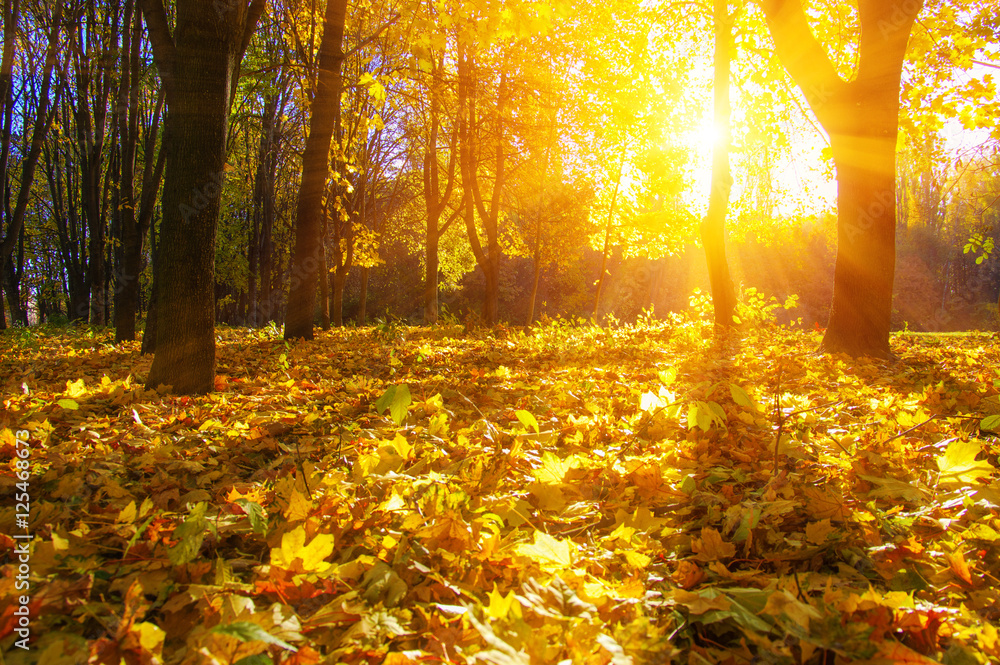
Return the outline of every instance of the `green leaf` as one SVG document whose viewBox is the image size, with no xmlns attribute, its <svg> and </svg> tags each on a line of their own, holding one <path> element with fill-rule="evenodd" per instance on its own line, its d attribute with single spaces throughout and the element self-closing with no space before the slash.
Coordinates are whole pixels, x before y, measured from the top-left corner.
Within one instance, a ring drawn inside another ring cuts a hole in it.
<svg viewBox="0 0 1000 665">
<path fill-rule="evenodd" d="M 399 384 L 401 385 L 389 387 L 383 395 L 375 402 L 375 406 L 378 413 L 382 413 L 388 408 L 391 417 L 398 427 L 406 419 L 407 409 L 412 402 L 410 391 L 406 384 Z"/>
<path fill-rule="evenodd" d="M 1000 433 L 1000 415 L 992 415 L 983 419 L 980 423 L 980 430 L 986 432 Z"/>
<path fill-rule="evenodd" d="M 179 542 L 167 552 L 169 559 L 174 566 L 189 563 L 197 557 L 206 533 L 212 526 L 205 517 L 207 503 L 198 503 L 191 512 L 190 516 L 179 526 L 174 531 L 172 537 Z"/>
<path fill-rule="evenodd" d="M 756 405 L 743 388 L 735 384 L 730 384 L 730 390 L 733 400 L 737 405 L 752 409 L 756 409 Z"/>
<path fill-rule="evenodd" d="M 267 530 L 267 522 L 264 516 L 263 508 L 258 503 L 245 499 L 238 499 L 235 503 L 241 507 L 246 513 L 253 531 L 260 534 L 266 534 Z"/>
<path fill-rule="evenodd" d="M 242 642 L 258 641 L 278 646 L 293 652 L 297 652 L 297 648 L 278 638 L 272 635 L 257 624 L 249 622 L 242 621 L 217 626 L 209 632 L 219 634 L 234 638 Z"/>
<path fill-rule="evenodd" d="M 61 408 L 69 410 L 79 410 L 79 405 L 76 401 L 72 399 L 64 398 L 65 399 L 60 399 L 57 403 Z"/>
<path fill-rule="evenodd" d="M 539 425 L 533 414 L 525 410 L 517 410 L 515 414 L 517 418 L 525 428 L 530 428 L 534 430 L 536 434 L 539 432 Z"/>
<path fill-rule="evenodd" d="M 273 665 L 273 661 L 267 654 L 256 654 L 254 655 L 248 656 L 237 661 L 234 665 Z"/>
</svg>

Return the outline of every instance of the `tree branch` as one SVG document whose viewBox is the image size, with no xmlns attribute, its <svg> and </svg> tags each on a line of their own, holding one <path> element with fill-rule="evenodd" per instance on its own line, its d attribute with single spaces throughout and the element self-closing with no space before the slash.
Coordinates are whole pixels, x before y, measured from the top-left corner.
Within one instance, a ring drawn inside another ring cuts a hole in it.
<svg viewBox="0 0 1000 665">
<path fill-rule="evenodd" d="M 811 31 L 800 0 L 757 0 L 765 14 L 770 33 L 775 44 L 775 50 L 780 60 L 802 91 L 813 111 L 825 127 L 827 104 L 844 92 L 848 84 L 841 79 L 824 49 Z"/>
<path fill-rule="evenodd" d="M 267 0 L 251 0 L 250 4 L 247 11 L 243 34 L 241 39 L 237 62 L 242 62 L 244 56 L 251 40 L 256 30 L 258 24 L 266 8 Z"/>
<path fill-rule="evenodd" d="M 171 33 L 165 8 L 162 0 L 138 0 L 148 29 L 155 63 L 160 73 L 160 77 L 169 96 L 173 86 L 173 80 L 175 72 L 176 48 Z"/>
</svg>

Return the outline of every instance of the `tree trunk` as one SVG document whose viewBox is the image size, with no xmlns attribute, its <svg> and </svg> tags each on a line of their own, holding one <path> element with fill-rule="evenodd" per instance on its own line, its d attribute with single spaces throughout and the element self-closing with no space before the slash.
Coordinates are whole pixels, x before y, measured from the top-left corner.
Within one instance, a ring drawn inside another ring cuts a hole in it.
<svg viewBox="0 0 1000 665">
<path fill-rule="evenodd" d="M 157 324 L 156 351 L 147 382 L 149 389 L 168 384 L 175 393 L 198 394 L 213 390 L 215 369 L 214 302 L 214 268 L 216 231 L 224 176 L 231 93 L 241 60 L 265 4 L 252 0 L 249 6 L 241 2 L 227 4 L 224 11 L 210 3 L 194 2 L 178 6 L 175 33 L 172 37 L 161 0 L 141 0 L 142 8 L 149 28 L 154 57 L 164 83 L 168 108 L 165 182 L 162 198 L 157 316 L 165 320 Z"/>
<path fill-rule="evenodd" d="M 329 174 L 329 156 L 337 121 L 336 102 L 340 98 L 342 86 L 341 66 L 344 58 L 343 39 L 346 16 L 347 0 L 328 0 L 324 23 L 324 33 L 321 40 L 316 93 L 311 104 L 310 127 L 304 154 L 296 220 L 295 243 L 291 274 L 292 278 L 285 323 L 284 338 L 288 340 L 299 338 L 313 340 L 313 323 L 319 263 L 318 256 L 322 235 L 323 198 L 326 193 Z"/>
<path fill-rule="evenodd" d="M 427 218 L 425 242 L 426 262 L 423 321 L 425 325 L 437 324 L 439 314 L 438 295 L 438 275 L 440 267 L 439 244 L 441 238 L 456 217 L 451 217 L 443 227 L 439 226 L 441 217 L 450 199 L 456 184 L 456 158 L 459 122 L 455 122 L 452 129 L 445 187 L 442 193 L 440 186 L 440 164 L 438 160 L 438 142 L 441 126 L 442 105 L 440 88 L 442 83 L 439 79 L 444 73 L 444 53 L 437 59 L 432 59 L 431 81 L 429 85 L 430 101 L 430 128 L 423 166 L 423 189 Z"/>
<path fill-rule="evenodd" d="M 369 267 L 361 267 L 360 299 L 357 320 L 358 326 L 365 326 L 367 317 L 367 300 L 370 271 Z"/>
<path fill-rule="evenodd" d="M 20 180 L 13 211 L 6 200 L 0 208 L 0 280 L 6 276 L 9 262 L 23 227 L 25 216 L 31 197 L 32 185 L 45 138 L 51 125 L 54 114 L 53 110 L 59 103 L 59 88 L 50 100 L 52 74 L 59 52 L 59 37 L 63 11 L 61 0 L 55 6 L 49 28 L 48 41 L 41 78 L 42 83 L 34 112 L 35 117 L 30 140 L 20 168 Z M 8 178 L 7 163 L 11 140 L 13 96 L 9 78 L 13 55 L 13 40 L 8 42 L 6 36 L 8 25 L 13 32 L 19 17 L 18 5 L 4 4 L 5 43 L 0 72 L 0 90 L 2 103 L 3 131 L 0 159 L 4 168 L 2 176 Z M 10 314 L 17 321 L 19 308 Z M 3 182 L 6 188 L 10 188 L 10 182 Z M 12 192 L 8 189 L 7 196 Z"/>
<path fill-rule="evenodd" d="M 831 314 L 822 345 L 824 351 L 846 353 L 853 356 L 869 355 L 877 357 L 891 357 L 889 343 L 895 258 L 895 180 L 892 172 L 895 155 L 895 130 L 892 141 L 873 141 L 859 150 L 843 139 L 832 141 L 838 177 L 838 249 L 834 275 L 834 290 Z M 866 122 L 872 127 L 890 122 L 895 127 L 896 117 L 878 119 L 876 113 L 868 113 Z M 860 165 L 856 160 L 858 154 L 864 154 L 866 162 Z"/>
<path fill-rule="evenodd" d="M 729 159 L 730 141 L 730 102 L 729 98 L 732 19 L 728 16 L 728 0 L 714 0 L 713 18 L 715 33 L 714 68 L 714 123 L 719 135 L 713 149 L 712 179 L 708 210 L 700 228 L 707 259 L 715 316 L 716 328 L 728 328 L 732 326 L 736 303 L 736 296 L 727 261 L 725 225 L 732 182 Z"/>
<path fill-rule="evenodd" d="M 534 322 L 537 296 L 539 286 L 542 263 L 541 258 L 541 217 L 536 222 L 536 229 L 535 246 L 533 254 L 533 263 L 532 286 L 529 302 L 528 313 L 526 321 L 526 325 L 530 326 Z"/>
<path fill-rule="evenodd" d="M 151 225 L 149 230 L 150 240 L 150 252 L 152 263 L 152 281 L 149 306 L 147 313 L 140 353 L 144 355 L 155 353 L 156 345 L 158 287 L 159 280 L 158 275 L 159 260 L 158 255 L 159 244 L 156 240 L 155 233 L 155 226 Z"/>
<path fill-rule="evenodd" d="M 330 272 L 328 267 L 326 245 L 326 223 L 325 218 L 321 225 L 320 242 L 318 246 L 319 254 L 319 268 L 318 275 L 320 314 L 320 318 L 321 326 L 324 331 L 329 331 L 331 324 L 330 297 Z"/>
<path fill-rule="evenodd" d="M 923 0 L 860 0 L 858 5 L 861 28 L 857 76 L 849 82 L 842 81 L 823 49 L 812 33 L 799 0 L 761 0 L 779 58 L 803 91 L 814 113 L 829 135 L 838 177 L 838 253 L 835 268 L 833 304 L 822 346 L 823 351 L 882 357 L 891 357 L 889 342 L 895 257 L 895 147 L 897 138 L 901 71 L 911 28 L 923 5 Z"/>
<path fill-rule="evenodd" d="M 131 38 L 127 45 L 128 58 L 123 90 L 119 92 L 121 157 L 119 220 L 121 236 L 121 263 L 116 291 L 115 314 L 116 342 L 135 340 L 137 318 L 140 302 L 140 278 L 143 268 L 143 254 L 145 237 L 151 223 L 155 200 L 161 184 L 165 165 L 165 150 L 156 151 L 157 136 L 164 100 L 162 92 L 158 98 L 145 145 L 145 162 L 141 178 L 142 194 L 137 198 L 134 185 L 136 155 L 139 144 L 141 110 L 139 99 L 141 70 L 140 57 L 142 34 L 141 14 L 136 12 L 132 21 Z"/>
<path fill-rule="evenodd" d="M 597 283 L 594 305 L 593 320 L 598 321 L 600 301 L 607 272 L 607 266 L 609 257 L 614 217 L 623 172 L 624 160 L 619 165 L 605 229 L 605 236 L 603 246 L 601 268 Z"/>
<path fill-rule="evenodd" d="M 498 228 L 499 224 L 501 194 L 506 182 L 505 162 L 506 158 L 503 130 L 503 117 L 506 99 L 506 71 L 501 71 L 496 104 L 496 124 L 497 128 L 493 188 L 489 202 L 485 200 L 479 184 L 479 159 L 475 152 L 479 142 L 477 131 L 478 127 L 476 66 L 474 60 L 462 51 L 458 62 L 459 84 L 459 126 L 460 162 L 463 187 L 466 191 L 466 205 L 465 221 L 469 240 L 478 264 L 484 275 L 485 287 L 483 306 L 483 323 L 487 326 L 495 326 L 498 321 L 500 249 Z M 477 212 L 486 235 L 487 247 L 483 247 L 479 239 L 476 221 Z"/>
<path fill-rule="evenodd" d="M 343 327 L 343 301 L 344 289 L 346 284 L 348 271 L 338 267 L 333 276 L 332 303 L 333 326 L 339 327 Z"/>
<path fill-rule="evenodd" d="M 428 218 L 425 248 L 426 256 L 425 260 L 426 266 L 425 274 L 423 324 L 428 325 L 435 325 L 438 321 L 439 310 L 438 299 L 438 274 L 440 269 L 439 248 L 439 238 L 437 232 L 437 219 L 432 220 L 429 214 Z"/>
</svg>

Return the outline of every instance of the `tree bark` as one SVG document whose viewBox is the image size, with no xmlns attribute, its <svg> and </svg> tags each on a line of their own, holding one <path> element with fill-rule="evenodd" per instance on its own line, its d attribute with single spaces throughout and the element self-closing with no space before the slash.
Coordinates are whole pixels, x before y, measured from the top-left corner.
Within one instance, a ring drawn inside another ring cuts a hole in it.
<svg viewBox="0 0 1000 665">
<path fill-rule="evenodd" d="M 265 0 L 213 3 L 191 0 L 177 5 L 176 27 L 172 36 L 162 0 L 141 0 L 155 60 L 166 92 L 167 107 L 166 130 L 171 139 L 166 146 L 166 165 L 163 195 L 158 284 L 156 351 L 146 386 L 170 385 L 175 393 L 198 394 L 213 390 L 215 366 L 215 337 L 214 268 L 216 231 L 224 176 L 231 95 L 242 57 L 264 8 Z"/>
<path fill-rule="evenodd" d="M 891 326 L 892 294 L 895 259 L 895 147 L 897 138 L 901 71 L 910 32 L 924 0 L 859 0 L 861 30 L 858 73 L 849 83 L 842 80 L 811 31 L 799 0 L 760 0 L 780 59 L 805 96 L 820 123 L 829 135 L 838 178 L 838 252 L 835 267 L 833 305 L 821 348 L 828 352 L 843 352 L 853 356 L 890 357 L 889 335 Z"/>
<path fill-rule="evenodd" d="M 442 103 L 439 77 L 444 75 L 444 53 L 439 60 L 434 60 L 429 88 L 430 96 L 430 130 L 424 156 L 423 173 L 423 192 L 427 217 L 425 241 L 425 276 L 423 321 L 425 325 L 437 324 L 439 312 L 438 301 L 439 241 L 455 218 L 451 218 L 441 227 L 440 221 L 456 185 L 456 161 L 458 133 L 458 122 L 454 123 L 451 136 L 445 186 L 443 193 L 440 186 L 441 170 L 438 155 L 438 141 L 441 128 Z"/>
<path fill-rule="evenodd" d="M 319 290 L 320 320 L 321 326 L 324 331 L 329 331 L 331 324 L 330 299 L 330 273 L 327 260 L 326 239 L 326 222 L 325 217 L 321 223 L 320 240 L 318 245 L 319 259 L 318 282 Z"/>
<path fill-rule="evenodd" d="M 365 266 L 361 268 L 360 298 L 357 319 L 357 326 L 365 326 L 367 317 L 367 302 L 368 288 L 370 272 L 370 268 Z"/>
<path fill-rule="evenodd" d="M 506 158 L 503 129 L 503 117 L 506 99 L 506 73 L 501 70 L 496 107 L 496 119 L 497 129 L 493 187 L 490 200 L 485 202 L 479 183 L 479 161 L 476 151 L 477 143 L 477 84 L 475 61 L 462 51 L 458 60 L 460 117 L 459 126 L 460 162 L 463 187 L 466 191 L 465 208 L 465 220 L 468 237 L 478 265 L 484 274 L 485 288 L 482 318 L 485 326 L 494 326 L 498 322 L 500 249 L 498 228 L 499 222 L 501 194 L 506 182 L 505 162 Z M 487 247 L 483 247 L 479 239 L 476 221 L 477 212 L 486 235 Z"/>
<path fill-rule="evenodd" d="M 149 308 L 147 314 L 141 346 L 141 355 L 154 354 L 156 349 L 157 321 L 157 303 L 159 290 L 158 286 L 158 254 L 159 244 L 156 239 L 155 232 L 155 226 L 151 225 L 149 229 L 150 243 L 150 253 L 152 264 L 152 279 Z"/>
<path fill-rule="evenodd" d="M 337 121 L 336 103 L 340 97 L 342 86 L 341 67 L 344 59 L 343 40 L 346 18 L 347 0 L 328 0 L 324 21 L 324 32 L 321 40 L 316 93 L 312 101 L 309 135 L 305 147 L 296 219 L 295 244 L 291 272 L 292 277 L 285 323 L 284 338 L 288 340 L 298 338 L 313 340 L 313 320 L 315 313 L 319 259 L 318 254 L 322 236 L 323 201 L 330 172 L 330 152 Z"/>
<path fill-rule="evenodd" d="M 140 276 L 142 272 L 144 243 L 151 222 L 156 196 L 159 190 L 165 165 L 165 151 L 156 149 L 159 125 L 164 99 L 161 91 L 146 138 L 144 149 L 145 160 L 141 180 L 141 195 L 137 197 L 134 186 L 137 154 L 140 136 L 140 55 L 142 31 L 141 14 L 137 12 L 133 15 L 130 38 L 124 49 L 128 56 L 118 100 L 121 150 L 118 211 L 121 236 L 121 264 L 117 280 L 115 308 L 116 342 L 135 340 L 136 322 L 140 300 Z"/>
<path fill-rule="evenodd" d="M 730 142 L 730 101 L 729 96 L 731 53 L 731 39 L 732 21 L 729 15 L 727 0 L 713 0 L 713 18 L 715 37 L 714 60 L 714 124 L 719 135 L 713 148 L 712 182 L 707 213 L 701 224 L 701 234 L 706 254 L 713 301 L 716 328 L 731 328 L 736 305 L 736 296 L 727 261 L 725 225 L 732 183 L 729 158 Z"/>
<path fill-rule="evenodd" d="M 614 217 L 623 171 L 624 161 L 620 162 L 610 205 L 605 230 L 605 235 L 602 253 L 602 260 L 600 272 L 597 282 L 593 314 L 593 319 L 597 321 L 599 313 L 600 301 L 607 272 L 607 267 L 609 256 Z"/>
</svg>

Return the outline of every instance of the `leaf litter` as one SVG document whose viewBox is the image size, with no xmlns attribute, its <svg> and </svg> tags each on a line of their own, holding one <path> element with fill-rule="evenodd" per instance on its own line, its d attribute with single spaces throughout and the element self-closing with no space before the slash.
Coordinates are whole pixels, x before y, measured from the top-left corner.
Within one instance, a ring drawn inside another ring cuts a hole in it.
<svg viewBox="0 0 1000 665">
<path fill-rule="evenodd" d="M 3 410 L 0 414 L 2 576 L 0 582 L 0 645 L 6 663 L 542 663 L 988 663 L 1000 659 L 998 422 L 1000 353 L 995 335 L 895 336 L 896 361 L 887 363 L 816 354 L 817 334 L 765 327 L 713 344 L 707 324 L 678 318 L 605 328 L 564 321 L 492 332 L 413 328 L 388 338 L 375 329 L 343 329 L 319 334 L 314 342 L 285 344 L 274 331 L 219 330 L 216 393 L 184 398 L 142 388 L 149 365 L 134 343 L 112 344 L 110 333 L 85 329 L 13 331 L 0 337 Z M 16 649 L 15 516 L 17 429 L 31 433 L 31 650 Z"/>
</svg>

